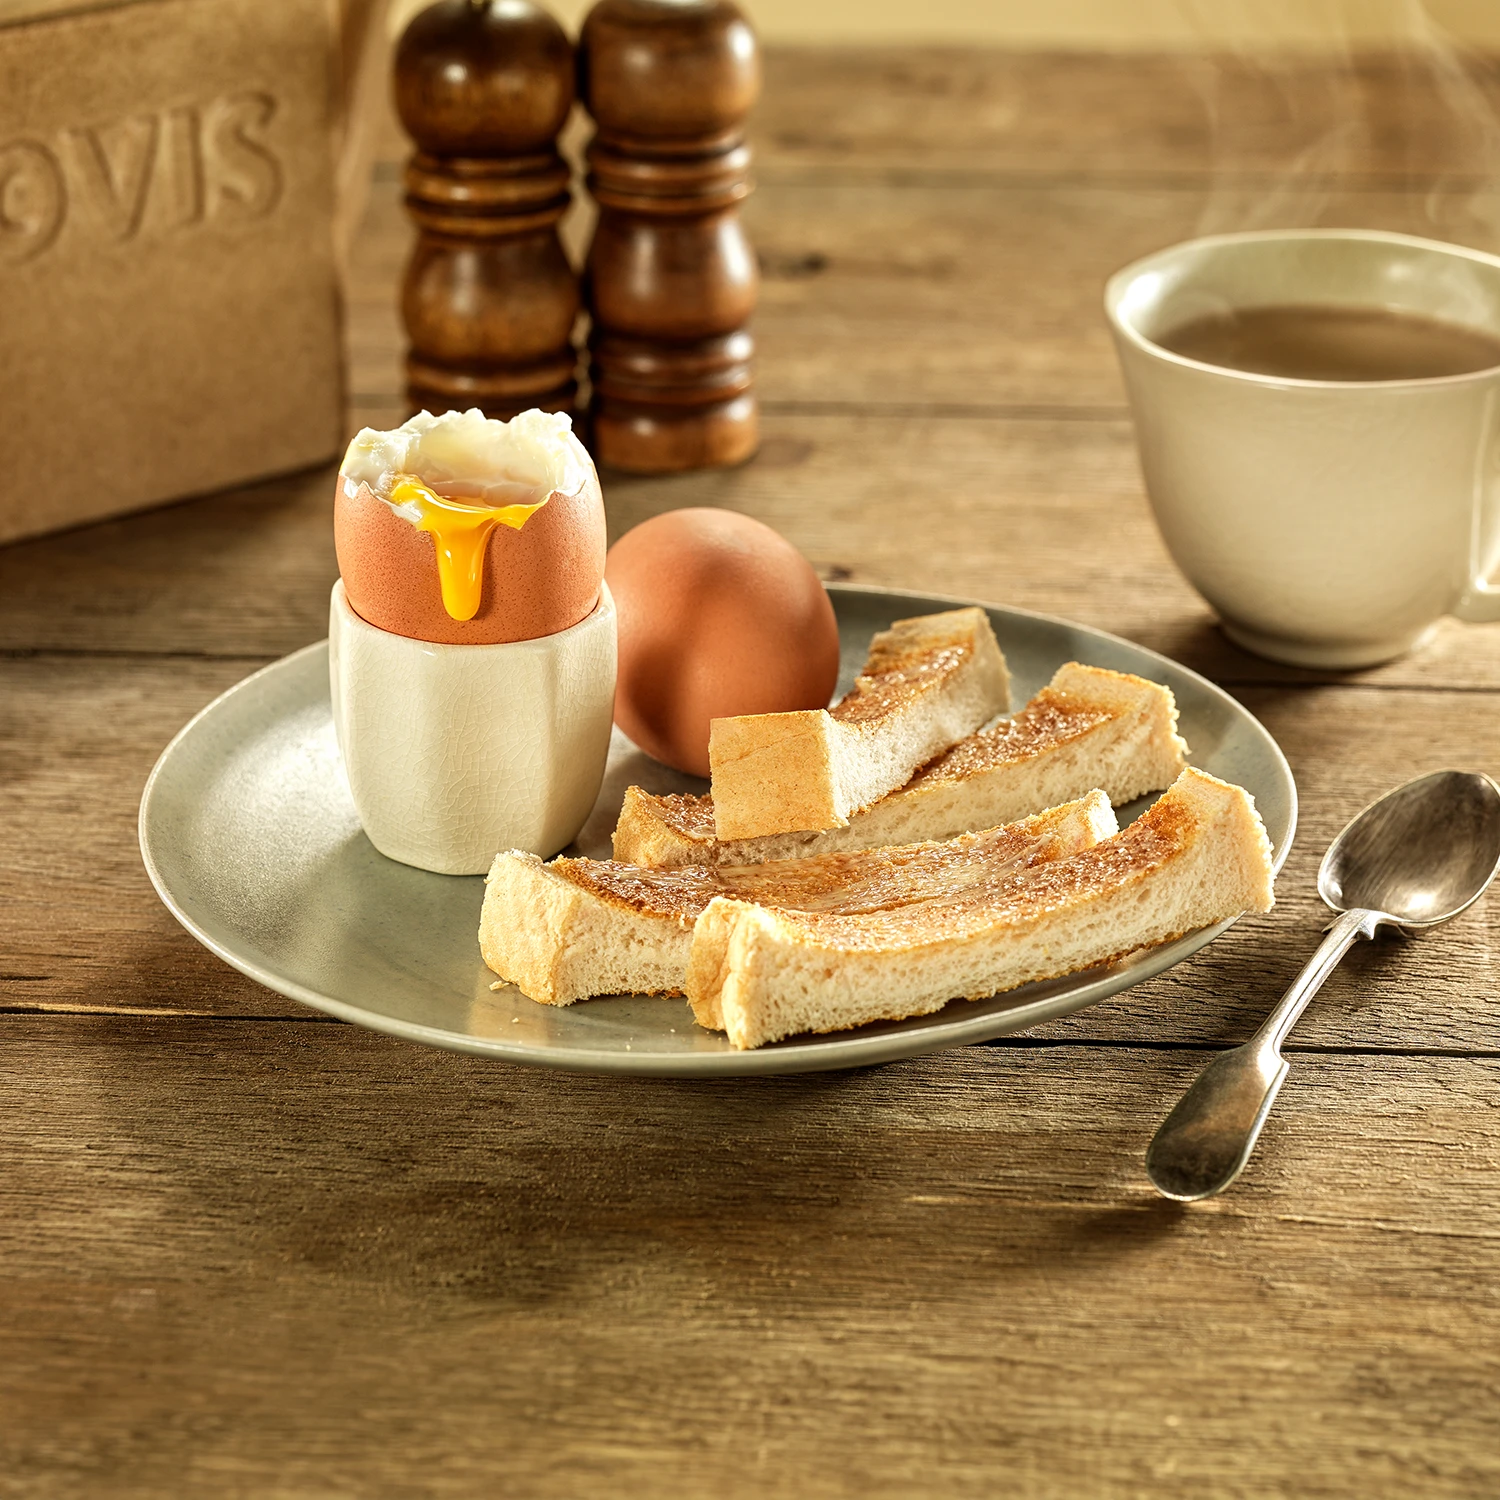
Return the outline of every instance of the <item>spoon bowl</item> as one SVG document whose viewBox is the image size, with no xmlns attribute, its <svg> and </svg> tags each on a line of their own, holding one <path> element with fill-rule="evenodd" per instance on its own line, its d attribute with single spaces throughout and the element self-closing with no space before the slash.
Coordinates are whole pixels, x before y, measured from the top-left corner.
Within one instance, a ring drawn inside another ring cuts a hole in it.
<svg viewBox="0 0 1500 1500">
<path fill-rule="evenodd" d="M 1487 775 L 1443 770 L 1405 783 L 1362 811 L 1338 834 L 1323 858 L 1318 877 L 1319 896 L 1336 912 L 1364 909 L 1383 913 L 1405 928 L 1427 928 L 1449 920 L 1470 906 L 1492 881 L 1500 858 L 1500 789 Z"/>
</svg>

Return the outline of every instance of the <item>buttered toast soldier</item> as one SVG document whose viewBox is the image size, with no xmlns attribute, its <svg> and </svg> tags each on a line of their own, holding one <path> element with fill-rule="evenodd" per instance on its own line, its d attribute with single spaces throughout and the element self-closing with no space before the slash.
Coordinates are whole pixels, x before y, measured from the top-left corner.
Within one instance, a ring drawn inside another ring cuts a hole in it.
<svg viewBox="0 0 1500 1500">
<path fill-rule="evenodd" d="M 489 873 L 480 927 L 480 946 L 487 965 L 535 1001 L 562 1006 L 594 995 L 620 993 L 684 994 L 694 923 L 710 902 L 721 895 L 781 908 L 850 914 L 881 909 L 900 902 L 937 900 L 1016 877 L 1035 866 L 1089 848 L 1117 830 L 1107 796 L 1097 790 L 1084 798 L 1008 826 L 951 840 L 734 867 L 727 866 L 648 870 L 615 861 L 561 858 L 545 864 L 532 855 L 514 851 L 497 856 Z"/>
<path fill-rule="evenodd" d="M 724 1031 L 734 1048 L 751 1048 L 802 1032 L 828 1032 L 937 1012 L 954 999 L 976 999 L 1107 963 L 1248 911 L 1267 912 L 1273 904 L 1273 860 L 1269 839 L 1248 792 L 1189 767 L 1152 807 L 1121 832 L 1069 857 L 1041 864 L 1022 877 L 940 900 L 913 902 L 870 913 L 806 912 L 718 896 L 695 923 L 686 990 L 697 1021 Z"/>
<path fill-rule="evenodd" d="M 1071 662 L 1016 715 L 976 731 L 921 768 L 905 785 L 849 818 L 846 827 L 730 840 L 716 839 L 712 796 L 652 795 L 637 787 L 628 787 L 612 843 L 615 860 L 662 868 L 701 864 L 741 864 L 951 837 L 964 831 L 994 827 L 1102 788 L 1115 807 L 1170 785 L 1183 768 L 1188 748 L 1177 732 L 1178 709 L 1170 689 L 1142 678 Z"/>
<path fill-rule="evenodd" d="M 984 610 L 972 607 L 899 621 L 874 637 L 865 667 L 848 694 L 830 709 L 715 719 L 711 724 L 709 752 L 716 838 L 724 840 L 845 827 L 851 817 L 905 783 L 917 769 L 1010 707 L 1007 666 Z"/>
</svg>

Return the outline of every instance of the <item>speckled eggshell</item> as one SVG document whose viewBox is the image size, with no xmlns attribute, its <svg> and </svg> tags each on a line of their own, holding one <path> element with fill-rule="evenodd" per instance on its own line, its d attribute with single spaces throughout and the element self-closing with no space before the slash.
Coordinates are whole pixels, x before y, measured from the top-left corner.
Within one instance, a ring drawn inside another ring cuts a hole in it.
<svg viewBox="0 0 1500 1500">
<path fill-rule="evenodd" d="M 497 525 L 488 541 L 480 608 L 471 621 L 455 621 L 443 607 L 433 536 L 416 528 L 361 483 L 351 495 L 341 474 L 336 481 L 334 525 L 337 560 L 351 608 L 368 623 L 397 635 L 443 644 L 490 644 L 535 639 L 565 630 L 587 617 L 598 603 L 607 543 L 603 502 L 594 477 L 577 495 L 554 494 L 519 530 Z"/>
<path fill-rule="evenodd" d="M 838 630 L 832 603 L 812 567 L 791 544 L 763 523 L 730 511 L 690 507 L 649 519 L 623 536 L 609 552 L 605 572 L 618 614 L 619 646 L 615 720 L 622 731 L 651 756 L 679 770 L 707 777 L 709 722 L 714 717 L 825 708 L 836 684 L 839 662 Z"/>
</svg>

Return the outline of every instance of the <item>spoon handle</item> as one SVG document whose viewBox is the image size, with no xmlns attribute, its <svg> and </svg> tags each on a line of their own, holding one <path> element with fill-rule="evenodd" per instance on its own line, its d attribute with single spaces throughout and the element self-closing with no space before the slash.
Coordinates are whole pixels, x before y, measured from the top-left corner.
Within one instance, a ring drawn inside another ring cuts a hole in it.
<svg viewBox="0 0 1500 1500">
<path fill-rule="evenodd" d="M 1332 923 L 1319 947 L 1285 993 L 1281 1000 L 1247 1044 L 1247 1048 L 1278 1053 L 1282 1043 L 1315 995 L 1355 941 L 1361 937 L 1372 938 L 1383 915 L 1369 910 L 1355 909 L 1343 913 Z"/>
<path fill-rule="evenodd" d="M 1288 1069 L 1278 1049 L 1316 992 L 1357 938 L 1373 936 L 1383 914 L 1355 909 L 1340 916 L 1272 1013 L 1249 1041 L 1212 1059 L 1156 1131 L 1145 1155 L 1148 1174 L 1155 1187 L 1168 1198 L 1192 1202 L 1215 1195 L 1233 1182 L 1247 1162 Z"/>
</svg>

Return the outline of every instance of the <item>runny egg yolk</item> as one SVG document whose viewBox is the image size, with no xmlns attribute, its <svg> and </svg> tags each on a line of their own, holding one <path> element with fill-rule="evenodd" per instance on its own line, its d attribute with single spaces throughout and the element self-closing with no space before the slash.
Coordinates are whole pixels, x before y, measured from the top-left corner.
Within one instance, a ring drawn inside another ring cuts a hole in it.
<svg viewBox="0 0 1500 1500">
<path fill-rule="evenodd" d="M 448 615 L 459 621 L 472 620 L 481 603 L 483 570 L 489 537 L 497 524 L 520 530 L 533 513 L 547 503 L 547 496 L 535 503 L 519 503 L 495 507 L 471 504 L 439 494 L 412 475 L 397 475 L 389 491 L 392 505 L 415 506 L 418 512 L 415 528 L 433 534 L 443 604 Z"/>
</svg>

